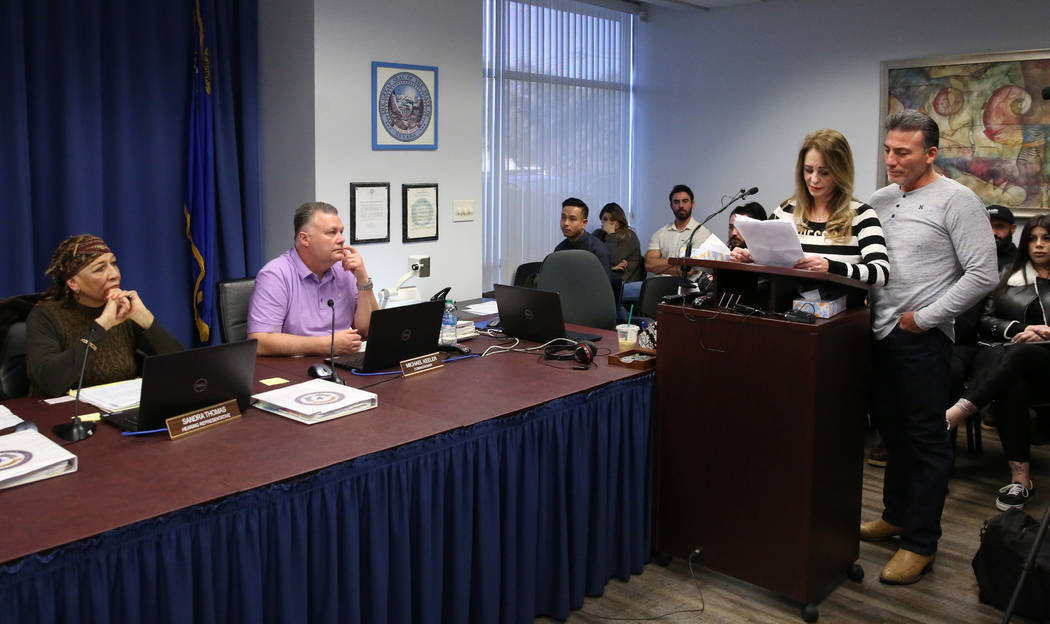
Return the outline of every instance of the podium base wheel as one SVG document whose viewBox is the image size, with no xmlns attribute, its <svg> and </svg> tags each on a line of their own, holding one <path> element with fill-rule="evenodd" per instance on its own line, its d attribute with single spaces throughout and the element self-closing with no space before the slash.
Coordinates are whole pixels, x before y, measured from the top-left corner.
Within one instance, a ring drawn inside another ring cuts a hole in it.
<svg viewBox="0 0 1050 624">
<path fill-rule="evenodd" d="M 864 577 L 864 571 L 862 567 L 856 563 L 852 563 L 847 569 L 846 575 L 848 579 L 854 582 L 860 582 Z"/>
<path fill-rule="evenodd" d="M 819 610 L 816 603 L 806 603 L 801 609 L 801 617 L 806 622 L 816 622 L 819 617 Z"/>
</svg>

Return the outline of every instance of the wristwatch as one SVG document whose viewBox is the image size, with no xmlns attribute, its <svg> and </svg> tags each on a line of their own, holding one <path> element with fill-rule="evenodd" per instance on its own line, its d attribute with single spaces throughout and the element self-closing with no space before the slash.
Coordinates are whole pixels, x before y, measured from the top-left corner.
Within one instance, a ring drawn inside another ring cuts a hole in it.
<svg viewBox="0 0 1050 624">
<path fill-rule="evenodd" d="M 374 282 L 373 282 L 372 278 L 369 278 L 368 282 L 364 284 L 358 283 L 358 290 L 372 290 L 374 286 Z"/>
</svg>

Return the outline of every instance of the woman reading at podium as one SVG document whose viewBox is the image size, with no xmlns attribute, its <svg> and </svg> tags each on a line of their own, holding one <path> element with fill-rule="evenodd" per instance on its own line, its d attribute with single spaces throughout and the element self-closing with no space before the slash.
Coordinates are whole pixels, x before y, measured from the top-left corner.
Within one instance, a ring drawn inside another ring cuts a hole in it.
<svg viewBox="0 0 1050 624">
<path fill-rule="evenodd" d="M 946 411 L 947 428 L 951 429 L 984 406 L 993 402 L 996 422 L 1004 452 L 1011 471 L 1011 482 L 999 489 L 995 505 L 1000 510 L 1023 509 L 1034 491 L 1034 485 L 1030 478 L 1030 436 L 1029 407 L 1032 402 L 1050 397 L 1045 383 L 1050 374 L 1050 345 L 1042 344 L 1050 339 L 1050 215 L 1039 215 L 1029 220 L 1023 228 L 1014 262 L 1003 274 L 1000 284 L 985 301 L 978 323 L 980 339 L 1000 344 L 989 348 L 1000 352 L 1000 364 L 981 367 L 987 374 L 979 375 L 955 405 Z"/>
<path fill-rule="evenodd" d="M 96 236 L 85 234 L 67 238 L 56 249 L 46 272 L 53 280 L 52 286 L 28 316 L 26 365 L 32 392 L 53 396 L 62 395 L 77 384 L 87 350 L 92 350 L 84 376 L 84 387 L 134 378 L 138 373 L 136 350 L 149 355 L 182 350 L 181 344 L 157 322 L 136 291 L 121 289 L 121 275 L 114 255 L 102 239 Z"/>
<path fill-rule="evenodd" d="M 806 136 L 799 151 L 795 175 L 795 194 L 773 211 L 772 219 L 793 220 L 805 255 L 793 268 L 837 274 L 878 286 L 885 284 L 889 274 L 889 265 L 884 236 L 880 221 L 871 207 L 853 199 L 854 165 L 850 146 L 842 134 L 832 129 L 821 129 Z M 739 247 L 732 250 L 731 261 L 752 262 L 753 258 L 746 248 Z"/>
</svg>

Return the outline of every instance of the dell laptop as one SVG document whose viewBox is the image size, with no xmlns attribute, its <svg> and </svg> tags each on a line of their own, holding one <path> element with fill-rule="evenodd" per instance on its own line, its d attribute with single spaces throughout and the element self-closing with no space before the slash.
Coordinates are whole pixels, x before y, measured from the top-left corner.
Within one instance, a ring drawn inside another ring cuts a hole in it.
<svg viewBox="0 0 1050 624">
<path fill-rule="evenodd" d="M 501 326 L 505 335 L 535 342 L 544 343 L 556 338 L 568 338 L 575 341 L 600 341 L 600 335 L 568 331 L 565 328 L 559 294 L 555 292 L 495 284 L 495 296 Z"/>
<path fill-rule="evenodd" d="M 432 301 L 373 311 L 370 318 L 367 343 L 364 351 L 335 357 L 334 365 L 346 369 L 369 372 L 397 366 L 401 361 L 437 351 L 442 318 L 445 304 L 443 300 Z M 326 362 L 333 364 L 327 357 Z"/>
<path fill-rule="evenodd" d="M 142 383 L 139 407 L 104 415 L 102 420 L 125 431 L 146 431 L 164 428 L 166 419 L 235 398 L 242 413 L 250 407 L 251 396 L 256 358 L 257 340 L 247 340 L 146 357 L 142 369 Z"/>
</svg>

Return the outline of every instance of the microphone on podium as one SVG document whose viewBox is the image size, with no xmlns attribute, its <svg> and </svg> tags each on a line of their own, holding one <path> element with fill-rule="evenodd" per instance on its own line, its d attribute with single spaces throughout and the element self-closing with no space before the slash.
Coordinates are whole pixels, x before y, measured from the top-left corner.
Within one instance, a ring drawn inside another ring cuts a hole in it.
<svg viewBox="0 0 1050 624">
<path fill-rule="evenodd" d="M 714 217 L 723 212 L 730 206 L 738 200 L 748 196 L 756 194 L 759 190 L 757 186 L 749 189 L 742 189 L 727 201 L 717 210 L 708 215 L 691 233 L 685 248 L 685 252 L 683 257 L 687 258 L 691 257 L 694 237 L 697 231 Z M 681 289 L 683 293 L 689 289 L 687 268 L 683 264 L 681 274 L 682 278 Z"/>
<path fill-rule="evenodd" d="M 74 414 L 72 422 L 55 425 L 52 430 L 55 435 L 70 442 L 77 442 L 92 436 L 96 429 L 96 423 L 85 423 L 80 417 L 80 396 L 87 362 L 91 351 L 93 347 L 92 338 L 94 323 L 90 323 L 86 337 L 80 340 L 85 343 L 85 351 L 74 400 Z"/>
<path fill-rule="evenodd" d="M 691 257 L 693 242 L 693 237 L 697 231 L 714 217 L 721 213 L 738 200 L 759 193 L 758 186 L 748 189 L 741 189 L 738 193 L 723 204 L 720 208 L 709 215 L 695 228 L 691 234 L 686 247 L 685 257 Z"/>
</svg>

